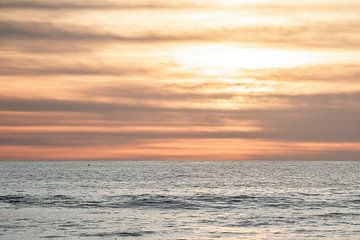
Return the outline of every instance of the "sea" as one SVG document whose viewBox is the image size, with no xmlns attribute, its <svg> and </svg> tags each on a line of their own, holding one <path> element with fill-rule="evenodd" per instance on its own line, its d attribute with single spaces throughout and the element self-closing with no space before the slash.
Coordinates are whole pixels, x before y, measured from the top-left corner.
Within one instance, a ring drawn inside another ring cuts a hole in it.
<svg viewBox="0 0 360 240">
<path fill-rule="evenodd" d="M 352 161 L 111 161 L 5 161 L 0 163 L 0 240 L 63 239 L 145 239 L 150 240 L 167 239 L 171 240 L 190 239 L 202 240 L 206 239 L 297 240 L 360 240 L 360 162 Z"/>
</svg>

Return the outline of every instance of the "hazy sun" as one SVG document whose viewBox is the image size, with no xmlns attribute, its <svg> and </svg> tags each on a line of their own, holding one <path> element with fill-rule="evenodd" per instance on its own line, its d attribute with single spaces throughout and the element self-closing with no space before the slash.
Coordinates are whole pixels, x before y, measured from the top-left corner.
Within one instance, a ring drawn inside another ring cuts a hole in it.
<svg viewBox="0 0 360 240">
<path fill-rule="evenodd" d="M 242 4 L 246 4 L 251 3 L 249 4 L 259 3 L 263 3 L 271 1 L 272 0 L 214 0 L 216 3 L 226 5 L 233 5 Z"/>
<path fill-rule="evenodd" d="M 273 49 L 253 48 L 245 48 L 229 45 L 194 45 L 175 50 L 173 54 L 175 61 L 188 70 L 198 72 L 205 74 L 238 74 L 243 69 L 262 69 L 275 68 L 292 67 L 300 65 L 316 63 L 319 59 L 323 57 L 321 54 L 310 52 Z"/>
</svg>

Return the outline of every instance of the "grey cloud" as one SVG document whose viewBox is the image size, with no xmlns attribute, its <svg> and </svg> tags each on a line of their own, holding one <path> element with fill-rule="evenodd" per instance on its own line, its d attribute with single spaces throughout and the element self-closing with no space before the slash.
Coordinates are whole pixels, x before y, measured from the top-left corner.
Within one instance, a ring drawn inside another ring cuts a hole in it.
<svg viewBox="0 0 360 240">
<path fill-rule="evenodd" d="M 281 103 L 292 106 L 332 107 L 355 108 L 360 104 L 360 91 L 346 92 L 319 93 L 307 94 L 292 94 L 246 93 L 227 92 L 205 93 L 200 91 L 209 87 L 220 87 L 215 83 L 211 84 L 199 84 L 192 87 L 186 88 L 176 85 L 167 85 L 163 86 L 159 85 L 157 87 L 137 85 L 124 85 L 120 87 L 106 86 L 98 86 L 85 90 L 84 91 L 84 97 L 105 97 L 113 99 L 117 101 L 129 99 L 139 102 L 155 101 L 166 102 L 177 101 L 194 103 L 194 101 L 229 100 L 236 101 L 235 97 L 241 97 L 245 103 L 248 102 L 257 102 L 258 104 L 267 103 Z M 231 84 L 226 87 L 237 86 L 238 84 L 231 85 Z"/>
<path fill-rule="evenodd" d="M 72 41 L 103 42 L 105 41 L 114 43 L 118 42 L 137 43 L 167 42 L 176 41 L 235 42 L 239 42 L 257 44 L 263 44 L 271 46 L 291 46 L 314 47 L 333 48 L 356 49 L 360 47 L 360 36 L 357 30 L 360 27 L 358 22 L 310 23 L 312 24 L 293 26 L 267 26 L 223 28 L 208 29 L 210 28 L 194 29 L 191 33 L 182 31 L 162 32 L 158 30 L 147 31 L 137 35 L 123 35 L 112 32 L 103 32 L 94 30 L 88 27 L 80 26 L 58 25 L 47 23 L 6 21 L 2 20 L 0 23 L 0 32 L 3 40 L 33 40 Z"/>
<path fill-rule="evenodd" d="M 41 22 L 28 22 L 12 21 L 0 20 L 0 31 L 2 40 L 8 39 L 15 40 L 41 40 L 64 41 L 91 41 L 95 42 L 99 41 L 104 42 L 124 42 L 135 43 L 158 42 L 177 41 L 200 40 L 205 40 L 206 38 L 200 34 L 196 33 L 183 33 L 179 34 L 167 33 L 160 33 L 148 31 L 137 35 L 123 35 L 107 31 L 98 31 L 88 26 L 72 25 L 65 25 Z"/>
<path fill-rule="evenodd" d="M 165 124 L 170 123 L 170 125 L 183 124 L 209 125 L 213 124 L 221 124 L 222 121 L 220 116 L 227 112 L 216 110 L 189 108 L 179 108 L 161 107 L 145 104 L 130 104 L 107 102 L 72 100 L 38 99 L 15 98 L 7 97 L 0 97 L 0 111 L 27 112 L 55 113 L 62 112 L 77 113 L 92 114 L 97 116 L 96 119 L 113 123 L 118 122 L 129 125 L 134 124 L 147 126 L 149 123 L 153 125 L 161 123 Z M 212 117 L 210 119 L 208 113 L 212 113 Z"/>
<path fill-rule="evenodd" d="M 0 137 L 0 145 L 5 146 L 21 145 L 34 146 L 53 146 L 64 147 L 92 146 L 117 145 L 126 143 L 130 143 L 154 140 L 177 139 L 204 139 L 211 138 L 215 139 L 220 138 L 256 138 L 256 133 L 240 132 L 227 133 L 223 132 L 197 132 L 193 131 L 189 132 L 169 132 L 165 133 L 157 132 L 138 132 L 134 131 L 130 132 L 118 132 L 114 131 L 108 132 L 98 132 L 94 131 L 80 132 L 40 132 L 32 131 L 34 132 L 22 133 L 2 133 Z"/>
<path fill-rule="evenodd" d="M 144 136 L 136 138 L 136 134 L 121 134 L 98 132 L 32 132 L 30 133 L 2 133 L 0 139 L 0 146 L 41 146 L 64 147 L 94 146 L 109 145 L 120 145 L 138 142 L 142 139 L 144 139 Z"/>
<path fill-rule="evenodd" d="M 187 101 L 206 100 L 204 101 L 213 100 L 230 100 L 238 94 L 230 93 L 203 93 L 192 91 L 183 91 L 173 86 L 162 86 L 160 85 L 155 87 L 150 85 L 146 86 L 140 85 L 122 85 L 121 87 L 107 86 L 97 86 L 93 88 L 84 91 L 85 97 L 94 96 L 98 96 L 112 98 L 117 100 L 124 99 L 130 99 L 138 101 L 170 101 Z"/>
<path fill-rule="evenodd" d="M 102 3 L 90 0 L 86 1 L 68 1 L 64 0 L 60 1 L 57 0 L 49 1 L 27 0 L 0 0 L 0 9 L 30 9 L 51 10 L 74 9 L 106 9 L 113 8 L 114 4 L 108 1 L 102 1 Z"/>
<path fill-rule="evenodd" d="M 220 117 L 223 113 L 223 111 L 203 109 L 159 107 L 147 104 L 130 104 L 107 102 L 103 102 L 79 100 L 66 100 L 44 99 L 33 99 L 0 97 L 0 111 L 26 112 L 29 113 L 33 112 L 48 113 L 57 113 L 61 112 L 91 114 L 97 116 L 90 119 L 103 120 L 105 125 L 109 122 L 113 124 L 116 122 L 121 124 L 131 126 L 132 124 L 145 126 L 149 125 L 164 124 L 170 123 L 168 125 L 185 124 L 211 125 L 223 123 Z M 208 114 L 212 112 L 213 116 L 209 118 Z M 84 118 L 79 119 L 84 120 Z"/>
<path fill-rule="evenodd" d="M 50 1 L 30 0 L 0 0 L 0 9 L 14 9 L 45 10 L 49 11 L 51 10 L 55 11 L 64 10 L 112 10 L 116 9 L 117 10 L 127 9 L 125 10 L 138 9 L 174 9 L 195 8 L 204 7 L 192 1 L 184 1 L 179 3 L 166 1 L 161 2 L 157 1 L 133 1 L 135 2 L 127 1 L 110 1 L 102 0 L 101 2 L 92 0 L 75 0 L 71 1 L 67 0 L 54 0 Z"/>
<path fill-rule="evenodd" d="M 355 92 L 345 92 L 327 93 L 305 94 L 296 94 L 292 95 L 288 94 L 265 94 L 254 96 L 252 96 L 258 99 L 262 99 L 265 101 L 278 101 L 297 106 L 304 106 L 331 107 L 354 108 L 360 106 L 360 91 Z"/>
<path fill-rule="evenodd" d="M 0 51 L 5 52 L 17 52 L 33 54 L 43 54 L 54 53 L 59 54 L 57 53 L 65 54 L 88 53 L 92 52 L 100 47 L 100 43 L 96 44 L 97 43 L 89 44 L 83 44 L 80 42 L 74 42 L 70 43 L 70 42 L 59 41 L 53 40 L 50 45 L 47 39 L 41 40 L 31 40 L 33 41 L 10 39 L 3 39 L 2 40 L 0 36 Z"/>
<path fill-rule="evenodd" d="M 0 125 L 2 127 L 16 127 L 27 126 L 25 127 L 34 126 L 43 126 L 47 127 L 52 126 L 89 126 L 91 123 L 91 126 L 96 126 L 98 121 L 94 118 L 86 114 L 78 114 L 74 116 L 74 113 L 66 114 L 56 114 L 49 112 L 45 112 L 41 113 L 37 112 L 36 114 L 31 113 L 25 114 L 18 114 L 18 112 L 5 112 L 7 113 L 1 112 Z"/>
<path fill-rule="evenodd" d="M 243 69 L 241 74 L 239 78 L 247 77 L 262 80 L 292 81 L 309 81 L 330 82 L 328 81 L 342 82 L 346 81 L 349 82 L 356 81 L 360 81 L 360 65 L 356 63 L 340 63 L 338 64 L 334 64 L 312 65 L 296 67 L 292 68 L 264 69 L 249 70 Z"/>
<path fill-rule="evenodd" d="M 246 121 L 250 121 L 262 129 L 261 131 L 239 132 L 189 132 L 160 135 L 156 133 L 149 133 L 148 138 L 215 138 L 283 140 L 290 141 L 335 142 L 360 142 L 360 128 L 357 126 L 360 121 L 360 109 L 357 107 L 345 108 L 341 107 L 313 106 L 299 107 L 295 106 L 281 109 L 240 109 L 236 110 L 214 109 L 190 108 L 174 108 L 158 107 L 136 104 L 101 103 L 92 101 L 82 101 L 38 99 L 16 99 L 2 98 L 0 102 L 0 110 L 9 111 L 42 112 L 70 112 L 79 113 L 79 112 L 96 114 L 102 116 L 103 120 L 137 122 L 140 118 L 146 127 L 147 121 L 153 123 L 160 117 L 164 121 L 174 122 L 178 121 L 186 127 L 188 122 L 190 125 L 203 124 L 208 124 L 208 126 L 227 126 L 228 121 L 240 123 Z M 138 139 L 146 138 L 148 137 L 134 133 L 133 138 Z M 133 134 L 129 133 L 131 135 L 124 135 L 127 139 Z M 100 139 L 106 140 L 105 134 Z M 118 138 L 122 135 L 116 135 Z"/>
<path fill-rule="evenodd" d="M 20 9 L 24 10 L 28 9 L 33 10 L 61 10 L 102 9 L 118 9 L 116 10 L 126 9 L 186 9 L 190 8 L 225 9 L 231 8 L 233 10 L 244 11 L 259 11 L 267 13 L 295 13 L 306 10 L 308 12 L 329 12 L 333 11 L 352 12 L 356 12 L 360 7 L 352 3 L 334 4 L 313 3 L 309 4 L 298 2 L 289 4 L 287 3 L 276 2 L 269 4 L 264 4 L 254 3 L 256 4 L 243 3 L 236 5 L 227 6 L 219 2 L 220 3 L 213 2 L 201 3 L 189 0 L 183 0 L 179 2 L 161 1 L 124 1 L 104 0 L 100 2 L 95 0 L 51 0 L 53 1 L 45 0 L 0 0 L 0 9 Z"/>
<path fill-rule="evenodd" d="M 48 60 L 44 61 L 31 58 L 13 58 L 5 57 L 0 60 L 0 76 L 45 76 L 68 75 L 93 75 L 91 76 L 98 75 L 123 76 L 126 75 L 148 75 L 155 74 L 156 71 L 143 67 L 126 66 L 125 64 L 121 66 L 116 65 L 102 64 L 89 63 L 89 58 L 86 63 L 79 62 L 75 62 L 71 64 L 67 63 L 67 64 L 62 63 L 61 59 L 52 61 Z"/>
<path fill-rule="evenodd" d="M 55 24 L 49 23 L 32 22 L 28 22 L 6 21 L 2 20 L 0 23 L 0 27 L 1 39 L 28 40 L 40 40 L 45 39 L 50 40 L 73 41 L 80 41 L 84 40 L 89 41 L 105 41 L 105 40 L 109 41 L 126 40 L 126 38 L 109 33 L 104 33 L 96 32 L 93 30 L 83 26 L 60 26 Z"/>
<path fill-rule="evenodd" d="M 356 109 L 326 108 L 326 107 L 319 108 L 315 107 L 299 108 L 294 107 L 290 110 L 285 110 L 281 112 L 272 113 L 271 111 L 265 114 L 258 114 L 259 125 L 268 131 L 266 136 L 287 140 L 305 141 L 328 142 L 359 142 L 360 140 L 359 136 L 360 130 L 357 123 L 360 121 L 360 111 Z"/>
<path fill-rule="evenodd" d="M 148 106 L 136 105 L 125 104 L 109 103 L 90 101 L 61 100 L 51 99 L 30 99 L 12 98 L 2 97 L 0 103 L 0 109 L 3 110 L 15 111 L 30 112 L 105 112 L 128 111 L 143 111 L 148 112 L 159 111 L 163 109 L 161 108 Z"/>
</svg>

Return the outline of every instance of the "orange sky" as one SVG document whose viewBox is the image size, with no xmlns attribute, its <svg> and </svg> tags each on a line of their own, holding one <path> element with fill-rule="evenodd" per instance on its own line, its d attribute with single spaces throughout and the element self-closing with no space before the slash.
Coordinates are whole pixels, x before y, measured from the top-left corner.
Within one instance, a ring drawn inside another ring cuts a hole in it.
<svg viewBox="0 0 360 240">
<path fill-rule="evenodd" d="M 170 1 L 160 0 L 109 1 L 80 0 L 0 0 L 0 160 L 24 160 L 151 159 L 172 160 L 179 159 L 212 160 L 274 159 L 303 160 L 360 160 L 360 6 L 359 0 L 301 0 L 297 1 L 279 0 L 195 0 Z"/>
</svg>

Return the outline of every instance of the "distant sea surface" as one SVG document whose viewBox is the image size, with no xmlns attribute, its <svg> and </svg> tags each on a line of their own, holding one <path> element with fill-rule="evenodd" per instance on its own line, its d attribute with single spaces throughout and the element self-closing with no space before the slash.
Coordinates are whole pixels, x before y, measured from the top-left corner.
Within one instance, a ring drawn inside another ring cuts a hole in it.
<svg viewBox="0 0 360 240">
<path fill-rule="evenodd" d="M 72 162 L 60 161 L 58 162 L 0 162 L 0 240 L 43 239 L 164 239 L 246 239 L 257 240 L 261 239 L 298 240 L 324 239 L 329 240 L 360 240 L 360 162 L 282 161 L 230 161 L 198 162 L 175 161 L 171 162 L 159 161 L 112 161 Z"/>
</svg>

